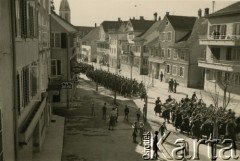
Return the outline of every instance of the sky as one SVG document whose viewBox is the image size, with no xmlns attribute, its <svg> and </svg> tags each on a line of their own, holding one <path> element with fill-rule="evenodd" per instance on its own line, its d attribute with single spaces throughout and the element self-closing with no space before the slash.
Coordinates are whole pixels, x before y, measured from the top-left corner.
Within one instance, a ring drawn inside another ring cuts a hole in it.
<svg viewBox="0 0 240 161">
<path fill-rule="evenodd" d="M 100 23 L 106 20 L 117 21 L 119 17 L 124 21 L 128 21 L 129 19 L 134 17 L 138 20 L 141 15 L 144 19 L 153 20 L 153 15 L 156 11 L 163 20 L 163 18 L 168 11 L 170 15 L 193 16 L 197 16 L 199 9 L 202 9 L 204 14 L 204 8 L 209 8 L 211 14 L 213 10 L 213 1 L 207 0 L 194 0 L 190 1 L 182 0 L 68 0 L 70 6 L 71 12 L 71 24 L 78 26 L 94 26 L 96 22 L 99 27 Z M 216 0 L 218 1 L 214 1 L 214 11 L 216 11 L 236 2 L 236 1 L 227 0 L 229 1 Z M 54 0 L 55 11 L 59 14 L 59 8 L 61 0 Z"/>
</svg>

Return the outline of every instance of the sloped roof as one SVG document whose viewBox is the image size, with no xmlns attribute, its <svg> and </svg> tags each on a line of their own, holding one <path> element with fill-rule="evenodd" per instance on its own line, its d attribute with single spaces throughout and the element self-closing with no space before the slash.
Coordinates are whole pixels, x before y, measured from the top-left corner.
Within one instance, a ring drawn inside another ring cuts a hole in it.
<svg viewBox="0 0 240 161">
<path fill-rule="evenodd" d="M 202 35 L 207 34 L 207 27 L 208 23 L 207 19 L 203 18 L 199 18 L 201 19 L 197 19 L 193 27 L 193 29 L 191 33 L 184 39 L 183 40 L 176 43 L 172 45 L 171 46 L 171 47 L 182 48 L 187 48 L 189 47 L 198 40 L 199 35 Z"/>
<path fill-rule="evenodd" d="M 134 19 L 130 19 L 130 21 L 134 30 L 137 31 L 145 31 L 151 27 L 154 23 L 156 21 L 152 20 L 143 20 L 145 19 L 141 20 L 142 19 L 138 20 Z"/>
<path fill-rule="evenodd" d="M 68 1 L 69 0 L 62 0 L 60 4 L 60 6 L 59 10 L 62 11 L 70 11 L 70 7 Z"/>
<path fill-rule="evenodd" d="M 95 27 L 97 28 L 92 29 L 89 33 L 82 38 L 82 41 L 92 41 L 100 39 L 99 38 L 99 33 L 100 27 Z"/>
<path fill-rule="evenodd" d="M 158 44 L 158 37 L 155 38 L 151 41 L 145 44 L 147 47 L 154 47 L 158 46 L 159 42 Z"/>
<path fill-rule="evenodd" d="M 144 38 L 148 36 L 150 34 L 155 31 L 157 32 L 159 31 L 157 31 L 160 26 L 162 22 L 163 21 L 156 21 L 151 27 L 142 34 L 141 35 L 142 38 Z M 157 34 L 156 36 L 158 36 Z"/>
<path fill-rule="evenodd" d="M 58 15 L 53 11 L 51 12 L 51 17 L 55 20 L 64 28 L 69 32 L 76 33 L 77 32 L 77 28 L 67 21 Z"/>
<path fill-rule="evenodd" d="M 234 14 L 238 13 L 239 15 L 240 11 L 240 1 L 237 2 L 228 6 L 213 13 L 205 17 L 212 17 L 224 15 Z"/>
<path fill-rule="evenodd" d="M 167 17 L 167 18 L 170 22 L 175 30 L 192 30 L 192 29 L 197 18 L 195 17 L 180 16 L 170 15 L 165 16 Z"/>
<path fill-rule="evenodd" d="M 116 30 L 114 31 L 118 30 L 122 23 L 122 21 L 103 21 L 101 25 L 102 25 L 105 32 L 109 32 L 111 30 Z"/>
<path fill-rule="evenodd" d="M 82 38 L 83 37 L 87 34 L 93 29 L 94 29 L 94 27 L 80 26 L 75 26 L 79 32 L 81 32 L 81 36 L 80 33 L 78 35 Z"/>
</svg>

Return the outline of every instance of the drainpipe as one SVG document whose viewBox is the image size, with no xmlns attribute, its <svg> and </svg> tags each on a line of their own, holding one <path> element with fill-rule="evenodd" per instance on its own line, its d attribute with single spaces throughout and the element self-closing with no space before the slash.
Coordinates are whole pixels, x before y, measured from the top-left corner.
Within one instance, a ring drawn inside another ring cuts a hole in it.
<svg viewBox="0 0 240 161">
<path fill-rule="evenodd" d="M 19 160 L 18 159 L 18 115 L 17 92 L 17 81 L 16 83 L 17 77 L 16 59 L 16 52 L 15 35 L 16 37 L 15 28 L 15 0 L 11 0 L 10 3 L 11 24 L 10 22 L 11 30 L 11 40 L 12 46 L 13 64 L 13 97 L 14 105 L 13 109 L 14 129 L 14 139 L 15 157 L 15 161 Z"/>
</svg>

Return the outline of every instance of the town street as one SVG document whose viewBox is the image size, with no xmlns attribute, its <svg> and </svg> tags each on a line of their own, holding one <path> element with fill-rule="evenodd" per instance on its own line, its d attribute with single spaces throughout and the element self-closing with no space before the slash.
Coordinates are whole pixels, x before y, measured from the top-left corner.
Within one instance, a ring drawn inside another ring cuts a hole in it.
<svg viewBox="0 0 240 161">
<path fill-rule="evenodd" d="M 96 87 L 95 83 L 88 79 L 85 75 L 81 74 L 81 78 L 76 90 L 73 90 L 75 98 L 73 101 L 72 106 L 66 113 L 66 117 L 62 160 L 67 161 L 141 161 L 143 153 L 143 146 L 141 146 L 132 142 L 132 132 L 133 130 L 131 126 L 136 119 L 136 111 L 138 107 L 142 109 L 144 102 L 137 98 L 127 98 L 117 95 L 117 101 L 119 105 L 119 112 L 118 123 L 113 131 L 108 131 L 108 120 L 106 121 L 102 119 L 102 107 L 105 101 L 107 104 L 107 116 L 108 116 L 112 107 L 114 107 L 113 102 L 114 93 L 101 86 L 98 87 L 98 91 L 95 91 Z M 153 108 L 156 96 L 164 97 L 164 95 L 160 95 L 159 92 L 150 90 L 149 94 L 148 111 L 148 120 L 145 126 L 147 131 L 153 132 L 159 129 L 160 124 L 163 122 L 163 119 L 155 115 Z M 164 147 L 170 152 L 177 146 L 173 143 L 178 139 L 183 138 L 189 143 L 190 149 L 190 155 L 193 148 L 193 140 L 177 132 L 171 124 L 167 124 L 167 128 L 171 133 L 164 144 Z M 199 159 L 203 161 L 211 160 L 208 157 L 208 150 L 206 145 L 200 145 Z M 130 108 L 130 117 L 128 122 L 124 120 L 124 105 L 127 104 Z M 91 116 L 91 104 L 94 103 L 96 108 L 96 116 Z M 166 160 L 163 155 L 160 154 L 161 160 Z M 239 150 L 236 154 L 240 155 Z M 137 141 L 139 141 L 139 137 L 137 137 Z"/>
</svg>

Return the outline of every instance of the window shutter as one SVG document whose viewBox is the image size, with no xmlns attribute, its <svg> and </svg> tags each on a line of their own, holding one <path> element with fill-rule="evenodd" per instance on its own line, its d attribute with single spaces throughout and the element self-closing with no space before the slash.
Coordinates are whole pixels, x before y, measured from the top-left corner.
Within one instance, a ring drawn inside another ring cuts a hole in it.
<svg viewBox="0 0 240 161">
<path fill-rule="evenodd" d="M 61 60 L 57 60 L 57 75 L 61 75 Z"/>
<path fill-rule="evenodd" d="M 61 33 L 61 48 L 67 48 L 67 37 L 66 33 Z"/>
<path fill-rule="evenodd" d="M 22 38 L 26 38 L 27 36 L 27 4 L 26 0 L 20 0 L 20 7 L 21 11 L 20 9 L 21 23 L 21 34 Z"/>
<path fill-rule="evenodd" d="M 20 88 L 20 76 L 21 75 L 17 74 L 17 107 L 19 115 L 20 113 L 20 106 L 21 108 L 20 99 L 20 91 L 21 93 Z"/>
</svg>

